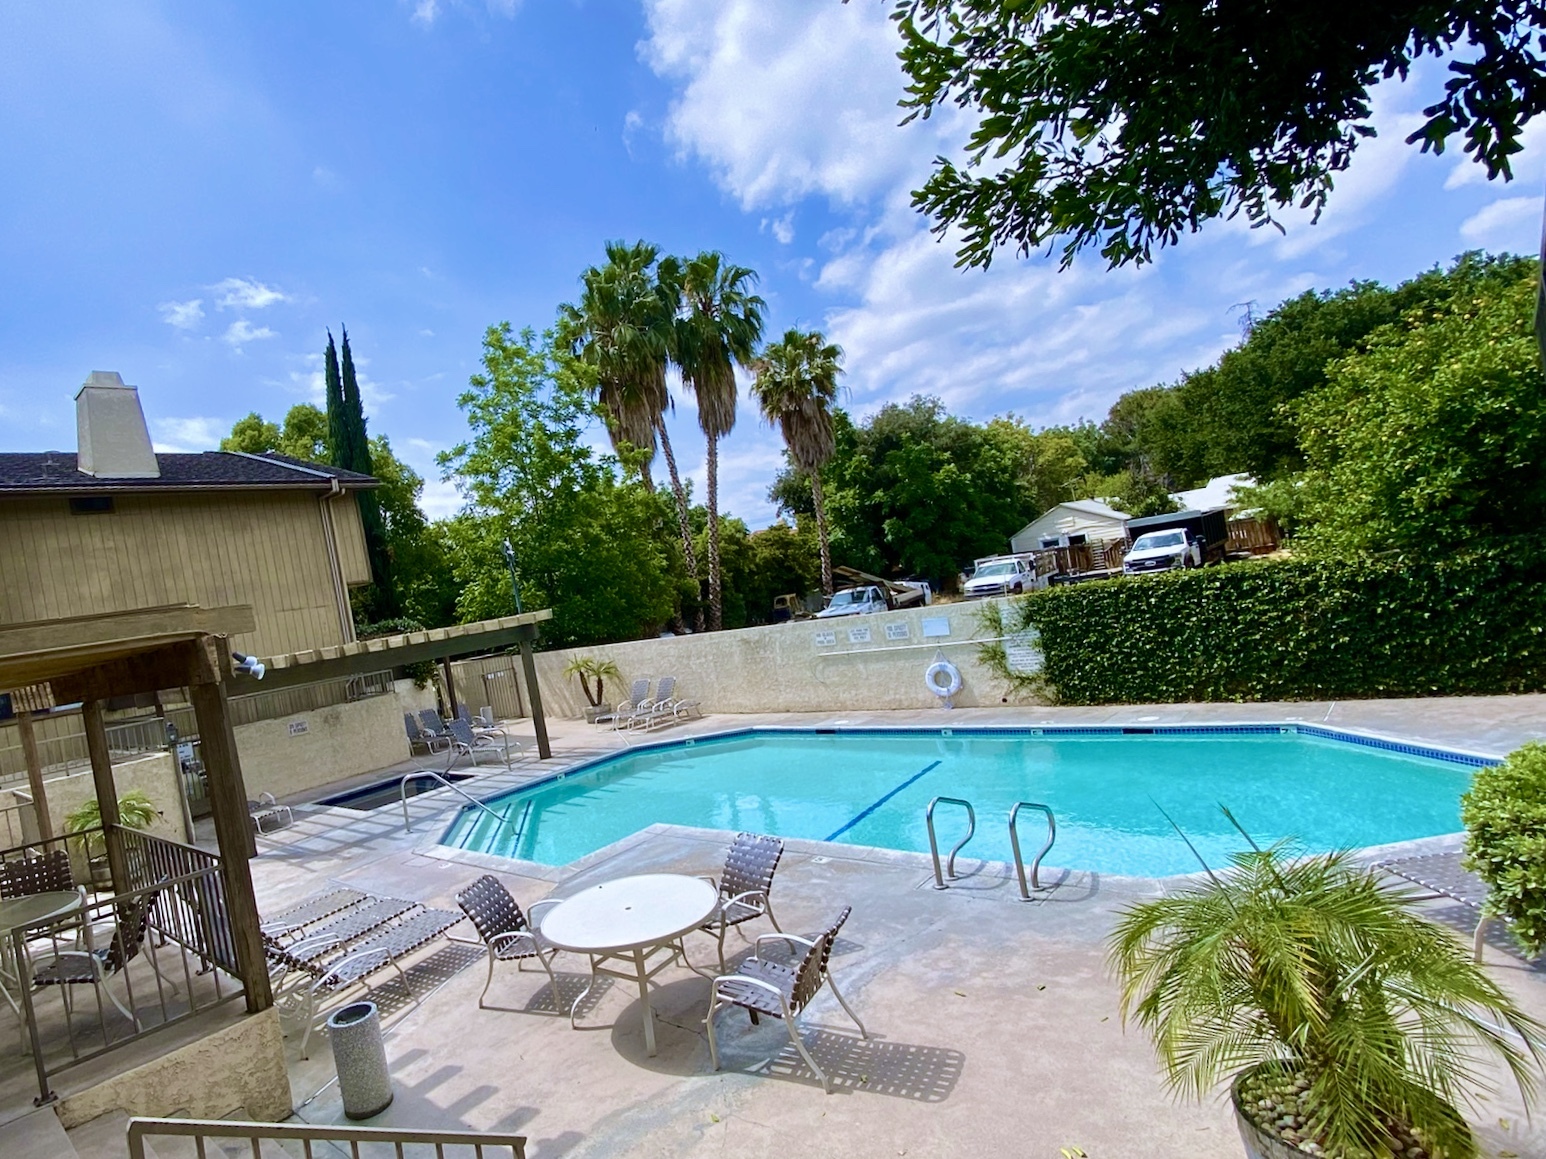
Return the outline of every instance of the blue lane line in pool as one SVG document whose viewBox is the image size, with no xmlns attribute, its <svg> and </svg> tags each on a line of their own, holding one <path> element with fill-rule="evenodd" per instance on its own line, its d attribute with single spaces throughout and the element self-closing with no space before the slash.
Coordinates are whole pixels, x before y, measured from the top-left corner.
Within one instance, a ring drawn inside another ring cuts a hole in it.
<svg viewBox="0 0 1546 1159">
<path fill-rule="evenodd" d="M 864 809 L 845 824 L 825 839 L 829 842 L 834 841 L 884 804 L 893 797 L 941 764 L 942 760 L 936 760 L 921 771 L 899 785 Z"/>
</svg>

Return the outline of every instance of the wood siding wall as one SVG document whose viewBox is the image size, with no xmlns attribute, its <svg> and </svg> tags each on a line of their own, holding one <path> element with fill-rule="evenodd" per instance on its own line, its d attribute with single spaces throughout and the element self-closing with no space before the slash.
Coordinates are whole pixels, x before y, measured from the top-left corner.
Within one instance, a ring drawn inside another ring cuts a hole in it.
<svg viewBox="0 0 1546 1159">
<path fill-rule="evenodd" d="M 345 642 L 318 496 L 311 492 L 253 492 L 116 495 L 113 513 L 72 515 L 66 496 L 0 500 L 0 624 L 95 614 L 186 602 L 211 607 L 251 603 L 258 629 L 232 639 L 234 649 L 262 656 Z M 359 516 L 351 495 L 335 505 L 335 527 L 359 527 Z M 339 552 L 346 578 L 364 559 L 362 535 L 357 546 Z"/>
<path fill-rule="evenodd" d="M 344 583 L 349 586 L 371 583 L 372 576 L 358 503 L 357 494 L 350 492 L 330 499 L 342 573 Z"/>
</svg>

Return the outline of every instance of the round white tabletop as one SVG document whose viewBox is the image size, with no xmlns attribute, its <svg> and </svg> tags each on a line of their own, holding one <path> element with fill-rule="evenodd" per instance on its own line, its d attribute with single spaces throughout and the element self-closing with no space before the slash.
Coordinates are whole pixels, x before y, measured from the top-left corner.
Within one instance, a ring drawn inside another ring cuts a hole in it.
<svg viewBox="0 0 1546 1159">
<path fill-rule="evenodd" d="M 81 903 L 80 895 L 74 891 L 54 891 L 0 900 L 0 934 L 8 933 L 13 930 L 67 915 L 78 910 Z"/>
<path fill-rule="evenodd" d="M 670 874 L 652 874 L 626 877 L 596 885 L 566 899 L 543 914 L 539 928 L 544 939 L 556 948 L 585 953 L 628 951 L 669 942 L 700 926 L 713 912 L 718 901 L 717 890 L 701 878 Z"/>
</svg>

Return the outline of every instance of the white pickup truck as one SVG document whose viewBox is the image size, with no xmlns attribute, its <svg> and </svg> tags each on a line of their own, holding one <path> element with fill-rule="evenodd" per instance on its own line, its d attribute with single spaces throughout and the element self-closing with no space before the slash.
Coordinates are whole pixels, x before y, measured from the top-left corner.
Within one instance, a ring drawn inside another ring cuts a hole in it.
<svg viewBox="0 0 1546 1159">
<path fill-rule="evenodd" d="M 830 618 L 883 612 L 889 610 L 890 605 L 879 587 L 872 585 L 862 585 L 839 590 L 833 595 L 827 607 L 816 614 L 816 618 Z"/>
<path fill-rule="evenodd" d="M 1183 528 L 1170 528 L 1146 533 L 1139 536 L 1123 560 L 1123 573 L 1129 575 L 1148 574 L 1180 568 L 1201 567 L 1203 560 L 1203 548 L 1191 531 Z"/>
<path fill-rule="evenodd" d="M 1008 556 L 980 561 L 972 574 L 963 584 L 962 593 L 966 598 L 977 598 L 1018 594 L 1040 586 L 1034 565 L 1023 558 Z"/>
</svg>

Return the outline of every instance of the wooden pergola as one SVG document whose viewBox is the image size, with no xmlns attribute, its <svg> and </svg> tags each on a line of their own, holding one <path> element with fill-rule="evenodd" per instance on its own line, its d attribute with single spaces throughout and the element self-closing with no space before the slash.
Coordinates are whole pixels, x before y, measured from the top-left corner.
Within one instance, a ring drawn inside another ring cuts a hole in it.
<svg viewBox="0 0 1546 1159">
<path fill-rule="evenodd" d="M 194 605 L 177 605 L 114 613 L 0 626 L 0 690 L 14 690 L 37 820 L 43 837 L 51 837 L 47 800 L 30 728 L 30 710 L 80 702 L 107 857 L 115 891 L 128 890 L 131 879 L 123 845 L 116 789 L 104 723 L 104 701 L 186 686 L 195 713 L 209 782 L 211 811 L 220 853 L 221 879 L 248 1011 L 255 1013 L 273 1005 L 248 859 L 254 851 L 245 790 L 228 710 L 232 665 L 227 640 L 231 635 L 255 630 L 251 606 L 204 608 Z"/>
</svg>

